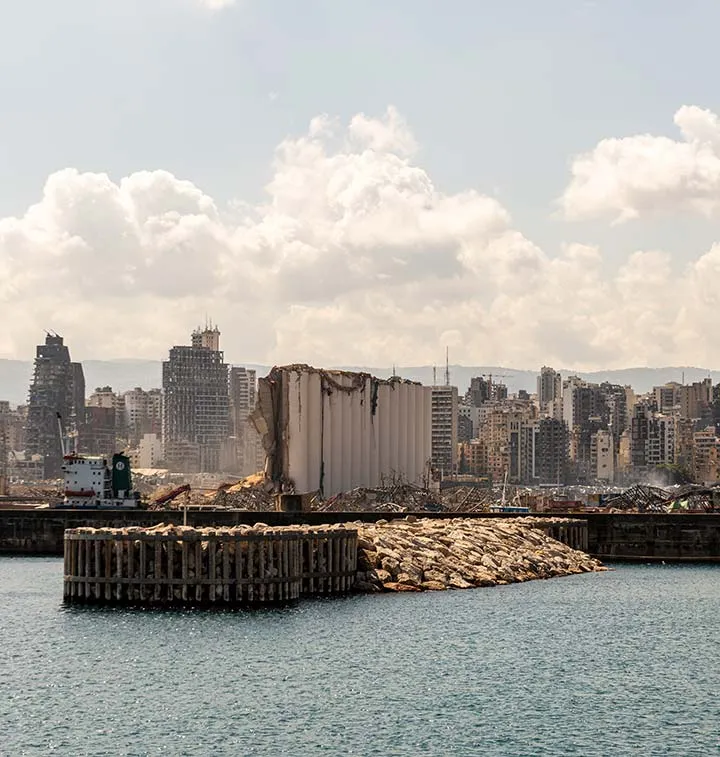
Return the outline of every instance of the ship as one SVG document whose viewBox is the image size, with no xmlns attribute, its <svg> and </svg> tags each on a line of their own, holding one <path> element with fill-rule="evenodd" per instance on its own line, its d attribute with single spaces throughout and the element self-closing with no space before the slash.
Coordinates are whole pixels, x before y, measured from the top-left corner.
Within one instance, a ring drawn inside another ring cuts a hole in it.
<svg viewBox="0 0 720 757">
<path fill-rule="evenodd" d="M 63 498 L 55 507 L 78 509 L 136 509 L 141 507 L 139 492 L 132 491 L 132 477 L 130 459 L 124 453 L 114 453 L 109 463 L 107 457 L 80 454 L 76 451 L 67 451 L 62 431 L 61 419 L 58 414 L 58 423 L 63 451 L 63 462 L 62 469 L 64 477 Z"/>
</svg>

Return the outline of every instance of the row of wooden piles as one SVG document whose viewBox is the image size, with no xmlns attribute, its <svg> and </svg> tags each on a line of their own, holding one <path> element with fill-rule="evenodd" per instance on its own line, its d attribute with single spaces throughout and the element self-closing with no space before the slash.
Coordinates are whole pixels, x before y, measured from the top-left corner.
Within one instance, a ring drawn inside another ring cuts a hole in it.
<svg viewBox="0 0 720 757">
<path fill-rule="evenodd" d="M 71 603 L 113 603 L 142 605 L 183 604 L 230 606 L 291 601 L 306 595 L 344 594 L 350 591 L 355 581 L 357 566 L 357 532 L 346 528 L 276 527 L 198 528 L 162 525 L 154 528 L 97 529 L 87 528 L 69 529 L 64 534 L 64 600 Z"/>
</svg>

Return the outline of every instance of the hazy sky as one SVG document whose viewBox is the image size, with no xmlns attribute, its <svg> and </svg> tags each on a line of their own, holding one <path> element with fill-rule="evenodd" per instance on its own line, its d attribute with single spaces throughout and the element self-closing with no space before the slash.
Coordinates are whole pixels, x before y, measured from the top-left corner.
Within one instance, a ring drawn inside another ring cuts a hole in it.
<svg viewBox="0 0 720 757">
<path fill-rule="evenodd" d="M 551 364 L 583 369 L 691 364 L 720 368 L 720 228 L 720 98 L 715 67 L 720 6 L 715 0 L 545 0 L 362 0 L 204 0 L 0 0 L 0 357 L 30 358 L 45 328 L 64 334 L 75 358 L 161 357 L 208 316 L 219 324 L 227 357 L 234 362 L 398 365 L 442 362 L 448 344 L 452 362 L 530 367 Z"/>
</svg>

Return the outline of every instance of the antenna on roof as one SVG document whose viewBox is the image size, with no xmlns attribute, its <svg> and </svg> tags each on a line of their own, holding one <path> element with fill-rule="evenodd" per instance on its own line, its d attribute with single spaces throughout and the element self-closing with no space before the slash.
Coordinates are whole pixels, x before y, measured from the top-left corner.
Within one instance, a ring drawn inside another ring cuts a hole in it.
<svg viewBox="0 0 720 757">
<path fill-rule="evenodd" d="M 449 347 L 446 346 L 446 357 L 445 380 L 445 386 L 450 387 L 450 380 L 449 357 Z"/>
<path fill-rule="evenodd" d="M 437 380 L 436 373 L 437 371 L 436 366 L 433 366 L 433 386 L 437 386 Z"/>
</svg>

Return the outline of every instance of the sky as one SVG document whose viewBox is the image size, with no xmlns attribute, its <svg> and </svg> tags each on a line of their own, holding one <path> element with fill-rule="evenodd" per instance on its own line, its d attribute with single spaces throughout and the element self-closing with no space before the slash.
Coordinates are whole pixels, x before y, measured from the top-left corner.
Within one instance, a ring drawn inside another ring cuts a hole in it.
<svg viewBox="0 0 720 757">
<path fill-rule="evenodd" d="M 688 364 L 720 369 L 720 331 L 715 327 L 720 299 L 720 102 L 714 63 L 720 6 L 712 0 L 586 0 L 363 0 L 101 0 L 0 0 L 0 328 L 0 357 L 30 359 L 47 329 L 64 335 L 74 359 L 159 358 L 209 319 L 220 326 L 222 347 L 231 362 L 388 366 L 443 363 L 447 346 L 452 363 L 532 368 L 545 364 L 583 370 Z"/>
</svg>

